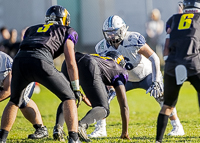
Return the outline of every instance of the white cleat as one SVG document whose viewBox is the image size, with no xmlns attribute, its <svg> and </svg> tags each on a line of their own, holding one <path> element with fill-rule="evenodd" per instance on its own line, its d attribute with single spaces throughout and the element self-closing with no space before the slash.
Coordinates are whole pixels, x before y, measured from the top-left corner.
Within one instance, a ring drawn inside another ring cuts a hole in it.
<svg viewBox="0 0 200 143">
<path fill-rule="evenodd" d="M 104 122 L 105 119 L 98 121 L 96 125 L 95 123 L 95 129 L 92 133 L 87 136 L 91 138 L 106 137 L 107 136 L 106 125 L 104 124 L 105 125 L 101 125 L 102 120 L 104 123 L 105 121 Z"/>
<path fill-rule="evenodd" d="M 167 135 L 170 136 L 183 136 L 185 134 L 183 128 L 184 127 L 180 124 L 178 125 L 175 123 L 176 122 L 172 120 L 171 123 L 173 127 L 172 131 Z"/>
</svg>

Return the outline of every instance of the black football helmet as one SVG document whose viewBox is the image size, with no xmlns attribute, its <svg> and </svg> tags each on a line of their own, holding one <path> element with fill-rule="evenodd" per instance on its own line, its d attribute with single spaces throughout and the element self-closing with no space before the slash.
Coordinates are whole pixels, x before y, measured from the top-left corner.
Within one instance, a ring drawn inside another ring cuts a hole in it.
<svg viewBox="0 0 200 143">
<path fill-rule="evenodd" d="M 68 11 L 63 7 L 58 5 L 54 5 L 56 6 L 52 6 L 47 10 L 45 18 L 45 23 L 53 22 L 61 25 L 68 26 L 69 26 L 70 22 L 70 15 Z"/>
<path fill-rule="evenodd" d="M 200 0 L 183 0 L 183 9 L 196 8 L 200 9 Z"/>
<path fill-rule="evenodd" d="M 115 62 L 116 60 L 116 64 L 117 63 L 122 67 L 124 68 L 125 64 L 126 64 L 124 59 L 123 55 L 122 55 L 117 51 L 107 51 L 109 52 L 105 53 L 105 56 L 108 57 L 112 58 Z"/>
</svg>

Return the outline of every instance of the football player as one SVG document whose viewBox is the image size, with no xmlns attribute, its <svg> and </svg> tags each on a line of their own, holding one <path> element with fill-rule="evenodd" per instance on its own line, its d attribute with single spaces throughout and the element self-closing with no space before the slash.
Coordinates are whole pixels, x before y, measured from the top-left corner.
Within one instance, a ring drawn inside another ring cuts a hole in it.
<svg viewBox="0 0 200 143">
<path fill-rule="evenodd" d="M 46 127 L 43 124 L 42 118 L 38 108 L 34 101 L 30 99 L 33 93 L 34 88 L 36 83 L 32 82 L 23 90 L 22 95 L 21 105 L 19 107 L 21 111 L 26 118 L 28 120 L 32 123 L 34 128 L 36 129 L 35 133 L 28 136 L 29 139 L 38 139 L 43 138 L 48 136 L 48 132 Z M 10 88 L 12 75 L 11 71 L 13 60 L 10 56 L 5 53 L 0 51 L 0 102 L 10 97 L 10 92 L 11 94 Z M 3 130 L 1 131 L 6 133 L 4 134 L 7 134 L 7 132 Z"/>
<path fill-rule="evenodd" d="M 119 105 L 120 105 L 122 121 L 122 131 L 121 138 L 126 138 L 130 139 L 128 133 L 129 114 L 129 110 L 126 97 L 126 91 L 124 86 L 128 78 L 128 73 L 123 67 L 125 63 L 122 55 L 115 51 L 110 51 L 105 54 L 105 57 L 102 57 L 97 54 L 93 55 L 90 55 L 79 53 L 78 52 L 75 54 L 79 73 L 80 84 L 84 92 L 89 100 L 91 104 L 92 108 L 79 122 L 79 136 L 86 142 L 90 141 L 87 135 L 86 130 L 89 125 L 101 119 L 106 118 L 109 114 L 109 108 L 107 92 L 105 86 L 112 86 L 115 88 Z M 62 102 L 57 111 L 56 125 L 54 129 L 53 135 L 55 140 L 63 140 L 63 129 L 62 131 L 64 120 L 63 122 L 62 109 Z M 69 78 L 67 72 L 68 68 L 66 68 L 65 62 L 64 62 L 61 70 L 67 78 Z"/>
<path fill-rule="evenodd" d="M 119 51 L 124 57 L 126 63 L 125 67 L 128 71 L 129 77 L 128 81 L 125 86 L 127 91 L 138 88 L 146 89 L 146 93 L 150 93 L 150 96 L 153 96 L 162 108 L 163 100 L 163 78 L 160 69 L 160 61 L 156 53 L 146 44 L 145 39 L 140 33 L 131 31 L 127 31 L 128 28 L 122 18 L 116 15 L 114 15 L 107 18 L 104 22 L 102 32 L 103 30 L 104 39 L 99 42 L 95 48 L 97 54 L 103 55 L 109 51 Z M 173 128 L 169 135 L 184 135 L 184 131 L 182 126 L 177 115 L 175 107 L 170 117 Z M 92 137 L 97 137 L 106 136 L 106 125 L 105 120 L 97 123 L 95 131 L 88 136 Z"/>
<path fill-rule="evenodd" d="M 78 135 L 78 119 L 76 103 L 76 97 L 80 102 L 80 95 L 78 69 L 76 63 L 74 55 L 74 47 L 78 40 L 78 35 L 76 31 L 69 26 L 70 22 L 70 14 L 64 7 L 57 5 L 52 6 L 47 10 L 45 18 L 45 24 L 39 24 L 32 26 L 27 29 L 25 33 L 24 38 L 20 45 L 20 50 L 13 61 L 12 70 L 11 97 L 6 107 L 2 116 L 1 124 L 0 141 L 5 142 L 7 137 L 2 134 L 2 131 L 10 131 L 15 120 L 21 98 L 21 93 L 29 83 L 33 82 L 37 82 L 41 84 L 47 88 L 57 96 L 63 103 L 63 110 L 65 121 L 67 125 L 69 137 L 68 143 L 80 143 Z M 66 79 L 63 74 L 56 69 L 52 60 L 62 54 L 63 52 L 65 56 L 66 65 L 68 68 L 69 80 Z M 72 87 L 69 87 L 71 83 Z"/>
<path fill-rule="evenodd" d="M 168 118 L 174 109 L 177 102 L 180 89 L 185 81 L 189 81 L 194 87 L 199 94 L 200 92 L 199 84 L 200 82 L 200 72 L 199 61 L 200 63 L 199 56 L 200 56 L 199 52 L 200 48 L 199 46 L 200 36 L 200 22 L 199 24 L 200 16 L 200 0 L 183 0 L 183 13 L 173 15 L 167 22 L 166 26 L 167 34 L 164 53 L 165 59 L 164 84 L 164 104 L 158 116 L 157 123 L 157 130 L 156 141 L 157 143 L 162 142 L 163 137 L 167 124 Z"/>
</svg>

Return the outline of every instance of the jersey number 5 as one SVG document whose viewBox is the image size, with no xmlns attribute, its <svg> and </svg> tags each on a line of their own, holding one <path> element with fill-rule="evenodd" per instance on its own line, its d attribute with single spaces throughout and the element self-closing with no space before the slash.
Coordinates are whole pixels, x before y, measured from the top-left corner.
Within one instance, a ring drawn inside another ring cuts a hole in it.
<svg viewBox="0 0 200 143">
<path fill-rule="evenodd" d="M 43 27 L 39 27 L 37 31 L 38 32 L 45 32 L 49 30 L 47 29 L 49 29 L 52 24 L 53 26 L 53 23 L 51 23 L 43 25 Z"/>
<path fill-rule="evenodd" d="M 179 23 L 178 30 L 182 30 L 189 29 L 191 27 L 192 19 L 194 16 L 194 14 L 190 13 L 188 14 L 184 14 L 182 15 Z"/>
</svg>

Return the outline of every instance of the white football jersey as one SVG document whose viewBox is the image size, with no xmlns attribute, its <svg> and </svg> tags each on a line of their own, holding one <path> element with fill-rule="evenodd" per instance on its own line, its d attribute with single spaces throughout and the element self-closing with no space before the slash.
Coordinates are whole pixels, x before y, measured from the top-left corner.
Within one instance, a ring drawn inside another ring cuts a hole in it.
<svg viewBox="0 0 200 143">
<path fill-rule="evenodd" d="M 95 49 L 96 53 L 102 55 L 108 51 L 118 50 L 124 57 L 126 62 L 126 66 L 125 67 L 127 70 L 129 74 L 129 78 L 128 80 L 132 82 L 138 82 L 142 80 L 148 75 L 152 73 L 152 66 L 151 61 L 142 55 L 138 53 L 138 52 L 142 46 L 146 43 L 145 39 L 141 34 L 137 32 L 133 32 L 127 31 L 126 35 L 124 39 L 117 49 L 116 49 L 108 44 L 105 39 L 101 40 L 95 47 Z"/>
<path fill-rule="evenodd" d="M 11 71 L 13 60 L 11 57 L 3 52 L 0 51 L 0 87 L 4 88 L 3 87 L 3 81 L 8 74 L 10 70 Z"/>
</svg>

